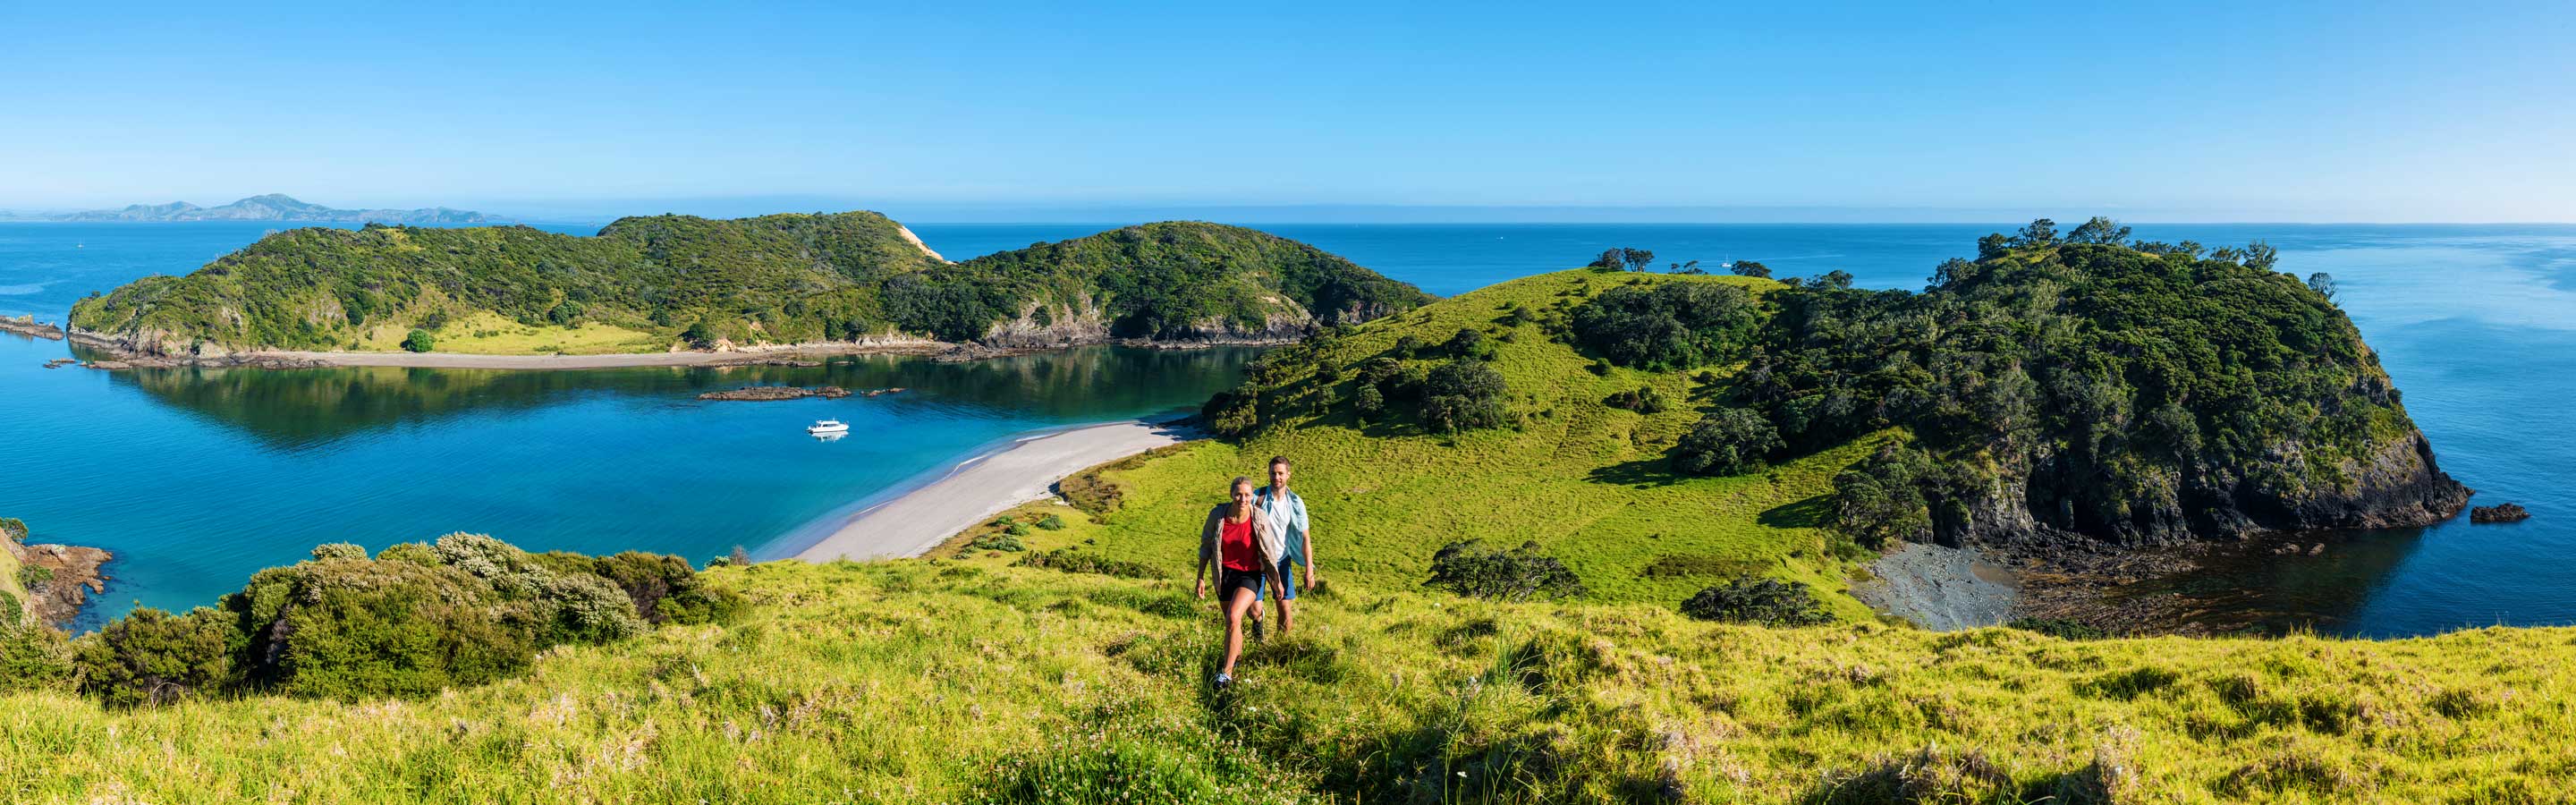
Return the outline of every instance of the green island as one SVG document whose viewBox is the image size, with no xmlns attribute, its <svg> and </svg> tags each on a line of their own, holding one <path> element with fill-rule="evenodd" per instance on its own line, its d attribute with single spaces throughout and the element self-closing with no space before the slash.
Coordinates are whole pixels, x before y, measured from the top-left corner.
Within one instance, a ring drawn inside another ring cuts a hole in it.
<svg viewBox="0 0 2576 805">
<path fill-rule="evenodd" d="M 1045 347 L 1128 339 L 1157 343 L 1278 343 L 1324 327 L 1409 309 L 1429 299 L 1420 291 L 1303 244 L 1240 227 L 1188 222 L 1154 223 L 952 263 L 931 252 L 899 224 L 875 212 L 847 212 L 717 220 L 677 215 L 622 218 L 587 238 L 519 226 L 445 228 L 369 225 L 362 229 L 302 228 L 270 235 L 187 276 L 150 276 L 74 305 L 70 330 L 82 343 L 133 356 L 221 361 L 266 351 L 419 352 L 508 355 L 652 353 L 686 349 L 940 341 L 996 347 Z"/>
<path fill-rule="evenodd" d="M 1935 633 L 1878 617 L 1849 592 L 1881 552 L 1920 542 L 1981 545 L 2042 558 L 2286 530 L 2422 523 L 2456 514 L 2466 491 L 2442 472 L 2359 333 L 2319 290 L 2272 270 L 2266 251 L 2135 242 L 2099 219 L 2062 236 L 2039 224 L 1940 267 L 1925 292 L 1858 290 L 1840 275 L 1792 280 L 1578 270 L 1534 276 L 1321 331 L 1266 355 L 1200 414 L 1213 437 L 1115 461 L 1065 479 L 1062 498 L 1012 511 L 916 560 L 821 563 L 529 554 L 475 534 L 386 547 L 320 546 L 304 564 L 262 572 L 215 606 L 178 616 L 145 609 L 73 641 L 35 626 L 5 632 L 0 785 L 25 802 L 87 801 L 1334 802 L 2555 802 L 2576 779 L 2565 748 L 2576 629 L 2494 628 L 2397 641 L 2104 635 L 2100 624 L 2043 622 Z M 1256 474 L 1270 455 L 1290 456 L 1315 519 L 1323 585 L 1301 600 L 1296 630 L 1252 643 L 1234 688 L 1210 689 L 1221 628 L 1190 587 L 1193 535 L 1229 477 Z"/>
</svg>

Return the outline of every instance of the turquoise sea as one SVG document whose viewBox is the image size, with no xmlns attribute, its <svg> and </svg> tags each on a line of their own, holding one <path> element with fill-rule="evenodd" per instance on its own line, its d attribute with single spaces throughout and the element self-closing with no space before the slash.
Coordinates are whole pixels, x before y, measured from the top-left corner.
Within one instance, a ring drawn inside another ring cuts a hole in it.
<svg viewBox="0 0 2576 805">
<path fill-rule="evenodd" d="M 1252 351 L 1156 352 L 1101 348 L 964 365 L 891 357 L 848 358 L 823 368 L 630 369 L 554 372 L 371 369 L 98 371 L 39 367 L 68 350 L 58 343 L 0 335 L 0 515 L 25 518 L 41 539 L 102 546 L 117 553 L 110 592 L 85 616 L 91 623 L 140 603 L 174 609 L 210 602 L 256 569 L 297 560 L 316 543 L 346 541 L 373 547 L 461 530 L 487 532 L 530 548 L 607 552 L 632 548 L 707 558 L 739 545 L 774 556 L 772 541 L 837 508 L 937 472 L 1016 433 L 1190 407 L 1234 380 Z M 2230 625 L 2376 636 L 2431 633 L 2485 624 L 2576 624 L 2576 525 L 2576 225 L 2138 225 L 2139 237 L 2233 245 L 2260 238 L 2281 248 L 2283 270 L 2333 273 L 2349 311 L 2392 373 L 2447 470 L 2480 492 L 2475 503 L 2521 502 L 2536 514 L 2525 524 L 2472 526 L 2464 518 L 2428 529 L 2321 536 L 2324 556 L 2215 562 L 2207 572 L 2151 584 L 2205 599 Z M 1758 259 L 1785 275 L 1844 269 L 1868 286 L 1918 288 L 1939 260 L 1972 253 L 1976 236 L 2016 225 L 1263 225 L 1445 296 L 1521 275 L 1577 265 L 1607 246 L 1648 247 L 1668 261 Z M 120 224 L 0 223 L 0 314 L 59 319 L 74 299 L 150 273 L 184 273 L 277 227 L 258 223 Z M 1115 225 L 912 225 L 951 260 L 1094 232 Z M 874 399 L 702 404 L 694 394 L 754 381 L 910 389 Z M 817 443 L 798 428 L 826 415 L 852 422 L 852 438 Z M 587 234 L 589 224 L 544 227 Z"/>
</svg>

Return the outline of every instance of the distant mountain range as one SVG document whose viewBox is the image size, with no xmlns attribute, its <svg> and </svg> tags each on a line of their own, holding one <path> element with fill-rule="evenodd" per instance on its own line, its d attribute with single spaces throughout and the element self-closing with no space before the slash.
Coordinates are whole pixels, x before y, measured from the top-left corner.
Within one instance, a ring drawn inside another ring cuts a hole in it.
<svg viewBox="0 0 2576 805">
<path fill-rule="evenodd" d="M 185 202 L 150 205 L 130 205 L 119 210 L 96 210 L 49 216 L 55 220 L 89 222 L 141 222 L 237 220 L 241 221 L 372 222 L 395 224 L 469 224 L 490 222 L 490 218 L 478 212 L 440 207 L 404 210 L 398 209 L 338 209 L 307 203 L 282 194 L 268 194 L 246 198 L 222 206 L 204 207 Z"/>
</svg>

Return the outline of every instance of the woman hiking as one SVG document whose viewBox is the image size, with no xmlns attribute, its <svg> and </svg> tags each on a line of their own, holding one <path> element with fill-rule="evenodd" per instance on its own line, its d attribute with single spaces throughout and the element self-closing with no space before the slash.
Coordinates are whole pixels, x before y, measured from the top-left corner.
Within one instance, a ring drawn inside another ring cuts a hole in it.
<svg viewBox="0 0 2576 805">
<path fill-rule="evenodd" d="M 1213 682 L 1221 689 L 1232 684 L 1234 667 L 1241 654 L 1245 613 L 1256 606 L 1259 592 L 1266 586 L 1278 586 L 1278 560 L 1284 551 L 1284 536 L 1255 502 L 1253 480 L 1238 476 L 1230 484 L 1231 501 L 1211 508 L 1203 527 L 1194 596 L 1205 599 L 1210 564 L 1218 565 L 1218 603 L 1225 629 L 1223 660 Z M 1280 632 L 1288 632 L 1283 600 Z"/>
</svg>

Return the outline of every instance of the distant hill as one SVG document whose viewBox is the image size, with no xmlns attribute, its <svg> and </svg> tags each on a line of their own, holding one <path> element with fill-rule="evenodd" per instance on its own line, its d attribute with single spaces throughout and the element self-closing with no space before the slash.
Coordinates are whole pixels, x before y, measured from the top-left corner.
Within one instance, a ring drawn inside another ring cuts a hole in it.
<svg viewBox="0 0 2576 805">
<path fill-rule="evenodd" d="M 1003 348 L 1042 348 L 1125 339 L 1165 343 L 1280 343 L 1322 326 L 1363 321 L 1428 302 L 1427 294 L 1313 247 L 1249 229 L 1201 223 L 1155 223 L 954 263 L 940 259 L 891 218 L 863 211 L 718 220 L 674 215 L 623 218 L 587 238 L 522 226 L 305 228 L 276 233 L 184 277 L 152 276 L 76 304 L 70 323 L 87 342 L 136 354 L 220 362 L 261 350 L 393 350 L 416 328 L 433 336 L 433 351 L 498 354 L 605 353 L 922 338 Z"/>
<path fill-rule="evenodd" d="M 414 209 L 337 209 L 309 203 L 281 194 L 268 194 L 246 198 L 217 207 L 203 207 L 186 202 L 151 205 L 137 204 L 117 210 L 94 210 L 54 216 L 56 220 L 87 222 L 147 222 L 228 220 L 413 224 L 462 224 L 485 223 L 492 220 L 483 213 L 442 207 Z"/>
</svg>

